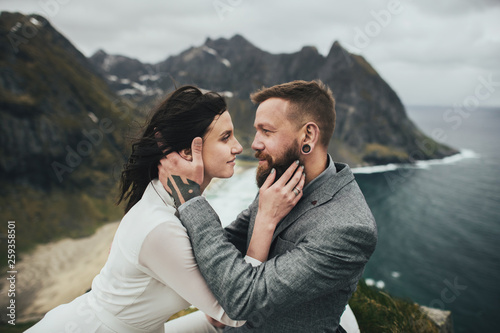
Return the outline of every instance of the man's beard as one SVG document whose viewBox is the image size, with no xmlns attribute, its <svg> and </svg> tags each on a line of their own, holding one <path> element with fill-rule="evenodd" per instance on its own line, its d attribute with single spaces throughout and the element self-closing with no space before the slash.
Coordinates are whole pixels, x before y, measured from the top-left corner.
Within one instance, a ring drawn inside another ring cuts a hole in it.
<svg viewBox="0 0 500 333">
<path fill-rule="evenodd" d="M 257 168 L 256 178 L 257 184 L 259 188 L 263 185 L 270 173 L 273 167 L 276 172 L 276 176 L 275 181 L 277 181 L 283 174 L 292 164 L 294 162 L 300 158 L 300 149 L 297 141 L 286 150 L 282 156 L 278 158 L 273 162 L 271 156 L 266 154 L 261 151 L 257 151 L 254 156 L 259 159 L 265 159 L 267 162 L 267 166 L 261 165 Z"/>
</svg>

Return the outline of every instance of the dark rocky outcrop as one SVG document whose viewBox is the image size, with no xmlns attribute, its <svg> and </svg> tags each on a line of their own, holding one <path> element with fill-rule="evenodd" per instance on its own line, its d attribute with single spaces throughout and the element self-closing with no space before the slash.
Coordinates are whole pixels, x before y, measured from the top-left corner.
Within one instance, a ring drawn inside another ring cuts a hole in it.
<svg viewBox="0 0 500 333">
<path fill-rule="evenodd" d="M 99 221 L 107 220 L 114 205 L 105 206 L 111 201 L 110 194 L 115 198 L 116 177 L 113 179 L 113 170 L 120 170 L 126 154 L 125 135 L 130 118 L 130 110 L 114 93 L 86 57 L 81 53 L 42 16 L 2 12 L 0 19 L 0 145 L 1 216 L 3 220 L 18 220 L 18 228 L 23 240 L 18 247 L 26 246 L 33 241 L 46 240 L 58 237 L 59 233 L 70 233 L 73 229 L 89 233 Z"/>
</svg>

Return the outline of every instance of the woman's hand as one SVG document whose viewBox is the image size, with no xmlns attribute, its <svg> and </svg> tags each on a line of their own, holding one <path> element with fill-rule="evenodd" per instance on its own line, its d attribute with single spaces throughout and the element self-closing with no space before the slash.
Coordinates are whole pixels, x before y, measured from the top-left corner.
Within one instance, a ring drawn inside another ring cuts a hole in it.
<svg viewBox="0 0 500 333">
<path fill-rule="evenodd" d="M 203 170 L 202 147 L 202 139 L 198 137 L 193 140 L 191 149 L 192 153 L 192 161 L 186 160 L 176 152 L 171 153 L 161 160 L 158 166 L 159 179 L 164 187 L 173 197 L 177 207 L 194 197 L 201 195 L 200 186 L 203 182 L 204 174 Z"/>
<path fill-rule="evenodd" d="M 287 170 L 273 185 L 277 173 L 273 170 L 259 190 L 259 206 L 249 247 L 247 251 L 247 255 L 262 262 L 266 261 L 268 256 L 273 234 L 277 225 L 292 209 L 298 202 L 302 196 L 302 191 L 305 181 L 305 175 L 303 166 L 300 166 L 297 160 Z"/>
<path fill-rule="evenodd" d="M 258 215 L 262 216 L 263 220 L 259 221 L 260 222 L 276 226 L 292 209 L 298 202 L 301 198 L 305 180 L 305 175 L 303 166 L 299 166 L 299 161 L 295 161 L 273 185 L 276 175 L 274 169 L 259 190 L 259 202 Z"/>
</svg>

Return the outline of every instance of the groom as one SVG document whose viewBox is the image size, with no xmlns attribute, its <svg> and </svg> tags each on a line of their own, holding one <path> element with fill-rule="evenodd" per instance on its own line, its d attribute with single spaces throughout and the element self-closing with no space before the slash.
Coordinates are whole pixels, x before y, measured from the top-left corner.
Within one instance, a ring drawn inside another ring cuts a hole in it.
<svg viewBox="0 0 500 333">
<path fill-rule="evenodd" d="M 258 106 L 254 125 L 256 133 L 252 146 L 259 161 L 257 172 L 257 184 L 261 186 L 273 167 L 279 176 L 297 159 L 305 166 L 306 180 L 301 200 L 277 226 L 267 261 L 256 267 L 246 263 L 244 259 L 253 229 L 260 196 L 223 231 L 217 215 L 204 197 L 198 196 L 193 182 L 184 183 L 179 177 L 169 178 L 175 180 L 173 196 L 184 203 L 178 208 L 181 220 L 188 231 L 199 267 L 212 292 L 231 318 L 248 320 L 241 328 L 225 328 L 231 332 L 342 332 L 339 320 L 362 275 L 366 263 L 375 249 L 377 234 L 375 221 L 348 165 L 334 162 L 326 151 L 335 126 L 335 104 L 331 91 L 320 81 L 295 81 L 260 90 L 250 97 Z M 169 174 L 188 177 L 199 165 L 193 165 L 191 172 L 184 167 L 174 167 L 171 161 L 159 168 L 168 168 Z M 192 153 L 201 162 L 201 146 Z M 161 176 L 162 183 L 166 186 L 168 180 Z"/>
</svg>

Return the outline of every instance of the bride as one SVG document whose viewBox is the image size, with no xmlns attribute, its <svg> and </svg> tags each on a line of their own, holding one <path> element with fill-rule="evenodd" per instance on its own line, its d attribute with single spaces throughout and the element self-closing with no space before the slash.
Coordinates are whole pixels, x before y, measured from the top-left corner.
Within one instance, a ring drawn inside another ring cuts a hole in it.
<svg viewBox="0 0 500 333">
<path fill-rule="evenodd" d="M 202 93 L 197 87 L 185 86 L 176 90 L 164 100 L 154 112 L 141 138 L 132 145 L 132 153 L 122 172 L 120 201 L 126 201 L 125 214 L 116 232 L 107 261 L 99 274 L 93 279 L 91 291 L 66 304 L 61 305 L 48 312 L 43 319 L 26 332 L 32 333 L 41 332 L 138 332 L 164 332 L 164 324 L 172 314 L 193 305 L 215 320 L 231 326 L 242 326 L 244 322 L 230 320 L 207 286 L 197 266 L 186 230 L 177 217 L 176 204 L 159 181 L 157 166 L 161 158 L 172 152 L 177 152 L 188 161 L 192 159 L 191 146 L 195 138 L 203 137 L 204 180 L 199 189 L 202 193 L 213 178 L 228 178 L 233 176 L 236 156 L 242 152 L 242 148 L 234 135 L 233 125 L 224 99 L 215 92 Z M 266 260 L 270 244 L 269 237 L 256 231 L 252 237 L 252 242 L 260 246 L 250 246 L 248 253 L 260 261 Z M 297 203 L 301 195 L 289 202 L 268 190 L 268 198 L 281 206 L 283 217 Z M 302 169 L 292 164 L 289 174 L 294 185 L 303 186 Z M 265 186 L 269 188 L 275 175 L 271 174 Z M 247 262 L 252 262 L 252 258 L 247 256 Z M 283 186 L 279 182 L 271 186 Z M 259 216 L 266 216 L 266 211 Z"/>
</svg>

